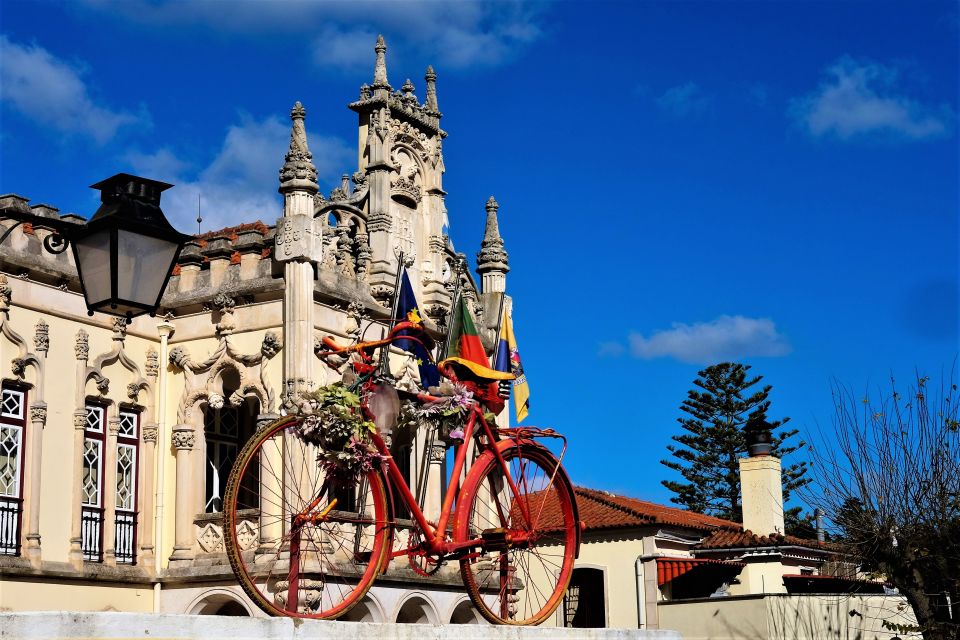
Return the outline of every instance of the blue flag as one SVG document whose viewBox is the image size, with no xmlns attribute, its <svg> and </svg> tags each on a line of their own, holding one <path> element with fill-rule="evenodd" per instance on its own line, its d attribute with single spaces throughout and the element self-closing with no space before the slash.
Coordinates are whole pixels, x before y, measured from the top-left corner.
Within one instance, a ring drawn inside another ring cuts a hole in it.
<svg viewBox="0 0 960 640">
<path fill-rule="evenodd" d="M 439 385 L 440 375 L 436 366 L 430 358 L 424 345 L 413 340 L 397 340 L 394 344 L 399 348 L 413 355 L 418 365 L 422 387 L 426 388 Z M 408 320 L 412 322 L 422 323 L 422 316 L 405 268 L 402 274 L 396 312 L 396 320 L 401 321 Z M 428 336 L 424 333 L 420 340 L 429 340 Z M 401 336 L 407 332 L 401 332 Z"/>
</svg>

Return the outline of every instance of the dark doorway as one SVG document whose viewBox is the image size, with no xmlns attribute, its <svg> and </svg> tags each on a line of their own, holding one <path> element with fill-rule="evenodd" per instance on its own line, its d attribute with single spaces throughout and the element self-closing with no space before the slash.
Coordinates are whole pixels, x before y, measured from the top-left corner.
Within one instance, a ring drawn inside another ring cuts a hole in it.
<svg viewBox="0 0 960 640">
<path fill-rule="evenodd" d="M 601 628 L 606 626 L 604 573 L 601 569 L 587 568 L 576 568 L 573 572 L 570 584 L 564 599 L 564 623 L 565 627 L 582 628 Z"/>
</svg>

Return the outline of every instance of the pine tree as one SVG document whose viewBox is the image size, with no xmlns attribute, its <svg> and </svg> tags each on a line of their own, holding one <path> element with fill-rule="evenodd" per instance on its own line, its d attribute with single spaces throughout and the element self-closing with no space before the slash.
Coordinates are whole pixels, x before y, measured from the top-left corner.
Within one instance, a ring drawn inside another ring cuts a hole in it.
<svg viewBox="0 0 960 640">
<path fill-rule="evenodd" d="M 770 424 L 773 435 L 774 455 L 782 459 L 806 444 L 802 441 L 789 442 L 799 431 L 783 429 L 789 418 L 773 421 L 768 419 L 770 384 L 754 389 L 763 376 L 748 377 L 749 365 L 728 362 L 710 366 L 700 371 L 693 384 L 700 389 L 691 389 L 680 408 L 688 417 L 677 418 L 685 432 L 671 437 L 678 445 L 668 445 L 674 459 L 660 461 L 667 467 L 681 474 L 686 482 L 666 480 L 661 483 L 676 495 L 670 501 L 687 509 L 735 521 L 742 521 L 738 459 L 746 450 L 744 427 L 751 418 L 763 418 Z M 784 465 L 783 474 L 784 502 L 788 500 L 791 493 L 808 483 L 806 462 Z M 787 533 L 800 530 L 806 518 L 800 515 L 801 507 L 784 510 Z"/>
</svg>

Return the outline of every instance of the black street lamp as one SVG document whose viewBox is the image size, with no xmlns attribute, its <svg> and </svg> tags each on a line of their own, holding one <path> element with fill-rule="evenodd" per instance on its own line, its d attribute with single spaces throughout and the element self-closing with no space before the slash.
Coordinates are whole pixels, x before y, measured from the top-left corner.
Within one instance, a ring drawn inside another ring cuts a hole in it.
<svg viewBox="0 0 960 640">
<path fill-rule="evenodd" d="M 161 193 L 173 185 L 122 173 L 91 186 L 101 191 L 101 206 L 85 225 L 78 225 L 10 209 L 0 210 L 0 218 L 12 218 L 19 221 L 0 238 L 1 243 L 18 224 L 30 223 L 54 229 L 54 234 L 44 240 L 44 248 L 53 253 L 62 253 L 71 243 L 81 286 L 90 316 L 95 311 L 130 318 L 156 311 L 183 244 L 191 237 L 177 232 L 168 222 L 159 206 Z"/>
</svg>

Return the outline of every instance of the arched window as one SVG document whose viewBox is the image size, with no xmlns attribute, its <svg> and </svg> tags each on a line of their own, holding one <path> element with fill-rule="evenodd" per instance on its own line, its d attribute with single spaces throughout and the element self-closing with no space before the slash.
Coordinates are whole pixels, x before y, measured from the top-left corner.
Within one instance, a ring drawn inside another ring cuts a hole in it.
<svg viewBox="0 0 960 640">
<path fill-rule="evenodd" d="M 19 555 L 23 506 L 23 467 L 26 423 L 25 412 L 27 397 L 26 391 L 4 387 L 0 393 L 0 555 Z"/>
<path fill-rule="evenodd" d="M 136 560 L 138 489 L 140 414 L 131 410 L 120 410 L 117 440 L 116 512 L 115 517 L 115 551 L 117 563 L 135 565 Z"/>
<path fill-rule="evenodd" d="M 98 562 L 103 561 L 103 495 L 104 473 L 103 467 L 106 427 L 106 406 L 89 404 L 85 407 L 87 412 L 82 453 L 81 498 L 81 547 L 84 560 Z"/>
<path fill-rule="evenodd" d="M 205 457 L 205 480 L 204 513 L 220 513 L 223 508 L 223 496 L 229 475 L 240 449 L 256 430 L 255 424 L 256 416 L 259 412 L 259 404 L 255 398 L 245 398 L 236 407 L 226 402 L 219 409 L 208 406 L 204 409 Z M 228 398 L 236 392 L 240 384 L 239 374 L 232 369 L 223 373 L 223 384 L 224 398 Z"/>
</svg>

